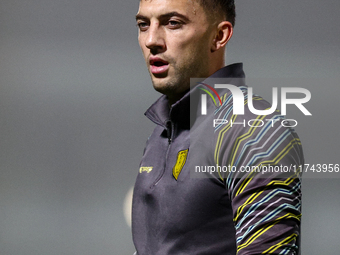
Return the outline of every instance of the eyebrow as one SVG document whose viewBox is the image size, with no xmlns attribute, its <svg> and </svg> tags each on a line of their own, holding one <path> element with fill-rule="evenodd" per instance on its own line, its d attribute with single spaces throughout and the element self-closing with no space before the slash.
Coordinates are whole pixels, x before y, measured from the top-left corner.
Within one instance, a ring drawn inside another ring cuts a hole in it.
<svg viewBox="0 0 340 255">
<path fill-rule="evenodd" d="M 174 12 L 170 12 L 165 14 L 160 15 L 160 17 L 158 18 L 162 19 L 166 18 L 170 18 L 174 16 L 179 17 L 185 20 L 185 21 L 189 21 L 189 18 L 186 16 L 175 11 Z M 149 19 L 146 16 L 139 14 L 136 15 L 136 20 L 144 20 Z"/>
</svg>

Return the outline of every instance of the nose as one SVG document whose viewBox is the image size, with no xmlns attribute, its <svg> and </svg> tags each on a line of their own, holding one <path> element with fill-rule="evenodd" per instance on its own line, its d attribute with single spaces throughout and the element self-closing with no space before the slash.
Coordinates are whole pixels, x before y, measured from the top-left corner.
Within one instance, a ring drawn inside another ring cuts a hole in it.
<svg viewBox="0 0 340 255">
<path fill-rule="evenodd" d="M 164 32 L 161 26 L 160 27 L 158 22 L 154 22 L 156 23 L 151 24 L 147 32 L 147 38 L 146 36 L 145 46 L 153 52 L 151 53 L 155 52 L 156 53 L 164 50 L 165 48 L 165 43 Z"/>
</svg>

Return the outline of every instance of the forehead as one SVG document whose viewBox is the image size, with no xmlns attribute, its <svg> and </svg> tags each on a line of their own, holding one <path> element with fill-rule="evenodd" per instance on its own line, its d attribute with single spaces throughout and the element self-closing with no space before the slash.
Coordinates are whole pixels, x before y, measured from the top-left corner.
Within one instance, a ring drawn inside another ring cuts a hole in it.
<svg viewBox="0 0 340 255">
<path fill-rule="evenodd" d="M 171 12 L 177 12 L 183 15 L 190 17 L 198 16 L 203 14 L 203 9 L 197 2 L 197 0 L 141 0 L 139 5 L 139 9 L 137 14 L 155 16 L 160 15 Z"/>
</svg>

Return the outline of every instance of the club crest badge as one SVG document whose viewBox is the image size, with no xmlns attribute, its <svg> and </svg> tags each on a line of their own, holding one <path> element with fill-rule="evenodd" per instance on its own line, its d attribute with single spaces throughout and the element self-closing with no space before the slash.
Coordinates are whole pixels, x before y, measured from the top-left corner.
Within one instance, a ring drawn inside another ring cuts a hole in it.
<svg viewBox="0 0 340 255">
<path fill-rule="evenodd" d="M 177 180 L 180 173 L 183 167 L 184 166 L 187 159 L 188 151 L 190 149 L 186 149 L 186 150 L 179 151 L 177 155 L 177 160 L 175 166 L 173 168 L 173 175 L 175 178 Z"/>
</svg>

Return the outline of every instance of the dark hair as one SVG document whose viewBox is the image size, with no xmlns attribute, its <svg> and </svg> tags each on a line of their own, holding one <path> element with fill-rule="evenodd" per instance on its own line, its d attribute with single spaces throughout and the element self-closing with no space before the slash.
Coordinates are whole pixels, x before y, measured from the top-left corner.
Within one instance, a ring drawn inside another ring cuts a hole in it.
<svg viewBox="0 0 340 255">
<path fill-rule="evenodd" d="M 203 8 L 209 13 L 214 16 L 222 14 L 228 22 L 229 21 L 234 27 L 235 23 L 235 19 L 236 15 L 235 10 L 235 5 L 234 0 L 199 0 L 200 3 Z"/>
</svg>

